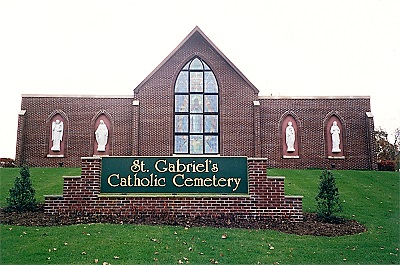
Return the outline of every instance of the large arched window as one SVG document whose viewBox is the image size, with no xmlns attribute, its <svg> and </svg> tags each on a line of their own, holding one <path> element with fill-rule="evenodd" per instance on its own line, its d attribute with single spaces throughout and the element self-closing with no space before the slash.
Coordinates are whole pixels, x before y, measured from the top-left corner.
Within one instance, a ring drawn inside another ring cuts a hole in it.
<svg viewBox="0 0 400 265">
<path fill-rule="evenodd" d="M 174 154 L 219 154 L 219 106 L 218 85 L 214 74 L 210 68 L 204 61 L 197 57 L 195 57 L 184 66 L 177 77 L 175 84 L 175 98 L 174 121 Z"/>
</svg>

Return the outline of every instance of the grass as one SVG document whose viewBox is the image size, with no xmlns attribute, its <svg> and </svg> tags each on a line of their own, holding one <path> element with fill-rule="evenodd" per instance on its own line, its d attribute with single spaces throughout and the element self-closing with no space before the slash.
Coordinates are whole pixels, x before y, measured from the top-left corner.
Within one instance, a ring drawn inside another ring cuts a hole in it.
<svg viewBox="0 0 400 265">
<path fill-rule="evenodd" d="M 33 187 L 36 191 L 36 199 L 40 202 L 44 203 L 44 195 L 55 195 L 62 194 L 63 190 L 63 176 L 76 176 L 81 174 L 81 168 L 29 168 Z M 9 195 L 9 189 L 14 185 L 15 177 L 19 175 L 19 168 L 0 168 L 0 207 L 6 206 L 6 199 Z"/>
<path fill-rule="evenodd" d="M 335 238 L 291 235 L 269 230 L 224 229 L 206 228 L 189 228 L 164 226 L 92 224 L 57 227 L 25 227 L 0 225 L 1 244 L 0 249 L 0 264 L 93 264 L 107 262 L 113 264 L 194 264 L 210 264 L 216 261 L 220 264 L 400 264 L 399 254 L 400 240 L 399 224 L 400 214 L 400 175 L 394 172 L 335 170 L 334 174 L 344 208 L 343 216 L 355 219 L 366 225 L 368 229 L 366 233 Z M 286 195 L 304 195 L 303 207 L 306 212 L 315 212 L 315 197 L 318 191 L 319 177 L 323 170 L 303 170 L 269 169 L 268 175 L 285 176 Z M 38 200 L 43 201 L 44 194 L 62 194 L 62 175 L 79 175 L 81 169 L 71 168 L 31 168 L 31 175 Z M 18 169 L 0 169 L 0 203 L 4 207 L 6 197 L 15 177 L 18 173 Z M 221 238 L 226 233 L 227 239 Z"/>
</svg>

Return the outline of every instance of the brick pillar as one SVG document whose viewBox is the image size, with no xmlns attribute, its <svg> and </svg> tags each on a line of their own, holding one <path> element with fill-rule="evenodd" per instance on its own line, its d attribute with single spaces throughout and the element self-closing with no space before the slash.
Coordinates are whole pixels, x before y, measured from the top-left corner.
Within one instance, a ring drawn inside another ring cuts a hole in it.
<svg viewBox="0 0 400 265">
<path fill-rule="evenodd" d="M 251 196 L 259 196 L 259 192 L 260 185 L 264 185 L 267 178 L 267 159 L 257 158 L 248 158 L 248 168 L 249 188 L 249 192 Z"/>
<path fill-rule="evenodd" d="M 26 110 L 21 110 L 18 114 L 18 128 L 17 133 L 16 152 L 15 161 L 16 165 L 20 165 L 26 163 L 25 158 L 25 154 L 23 153 L 25 141 L 25 116 Z"/>
<path fill-rule="evenodd" d="M 132 103 L 132 110 L 133 108 L 132 115 L 132 128 L 131 132 L 132 150 L 131 154 L 134 156 L 140 155 L 139 154 L 139 102 L 138 100 L 134 100 Z"/>
<path fill-rule="evenodd" d="M 377 170 L 377 166 L 376 147 L 375 143 L 374 126 L 374 121 L 373 116 L 371 112 L 366 112 L 366 122 L 368 145 L 367 149 L 369 152 L 370 158 L 370 162 L 369 169 L 372 170 Z"/>
<path fill-rule="evenodd" d="M 253 116 L 253 123 L 254 133 L 253 131 L 254 137 L 253 143 L 254 147 L 254 157 L 261 157 L 261 139 L 260 141 L 261 136 L 260 133 L 261 135 L 260 112 L 260 102 L 258 101 L 253 101 L 253 111 L 254 109 Z"/>
</svg>

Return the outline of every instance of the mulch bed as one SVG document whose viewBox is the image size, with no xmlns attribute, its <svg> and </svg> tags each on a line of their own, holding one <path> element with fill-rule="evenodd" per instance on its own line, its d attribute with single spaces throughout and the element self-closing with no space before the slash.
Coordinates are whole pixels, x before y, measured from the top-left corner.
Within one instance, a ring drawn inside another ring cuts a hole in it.
<svg viewBox="0 0 400 265">
<path fill-rule="evenodd" d="M 0 211 L 0 223 L 6 225 L 29 226 L 60 226 L 90 223 L 134 224 L 159 225 L 169 225 L 189 227 L 208 227 L 231 228 L 262 229 L 277 230 L 285 233 L 301 235 L 326 236 L 331 237 L 357 234 L 362 233 L 367 231 L 365 227 L 356 221 L 338 218 L 331 222 L 325 222 L 317 217 L 317 215 L 312 213 L 304 213 L 302 222 L 290 222 L 286 220 L 266 219 L 240 219 L 232 215 L 228 216 L 196 217 L 174 216 L 169 216 L 157 214 L 151 215 L 120 216 L 115 214 L 107 216 L 92 214 L 82 214 L 78 213 L 65 215 L 49 214 L 45 214 L 43 210 L 43 206 L 41 206 L 38 211 L 30 212 L 7 212 L 2 209 Z"/>
</svg>

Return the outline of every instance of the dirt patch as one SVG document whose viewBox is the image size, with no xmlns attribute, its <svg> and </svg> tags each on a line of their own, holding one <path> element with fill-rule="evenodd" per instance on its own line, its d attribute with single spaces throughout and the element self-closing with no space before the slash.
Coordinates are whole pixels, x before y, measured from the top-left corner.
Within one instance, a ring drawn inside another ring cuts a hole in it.
<svg viewBox="0 0 400 265">
<path fill-rule="evenodd" d="M 59 226 L 90 223 L 134 224 L 161 225 L 169 225 L 191 227 L 206 227 L 260 229 L 267 229 L 280 231 L 285 233 L 301 235 L 327 236 L 332 237 L 336 236 L 351 235 L 366 232 L 366 228 L 355 220 L 338 219 L 333 222 L 325 222 L 319 219 L 316 214 L 309 213 L 305 213 L 302 222 L 290 222 L 286 220 L 264 219 L 257 218 L 253 219 L 244 219 L 231 215 L 186 217 L 177 215 L 173 216 L 162 214 L 145 215 L 139 214 L 128 216 L 122 216 L 115 214 L 106 216 L 93 214 L 83 214 L 77 213 L 65 215 L 45 214 L 42 205 L 37 212 L 7 212 L 2 209 L 0 211 L 0 223 L 6 225 L 29 226 Z"/>
</svg>

